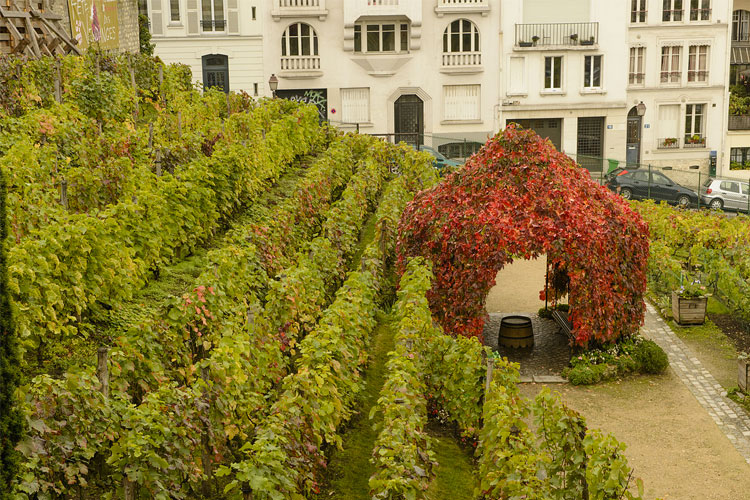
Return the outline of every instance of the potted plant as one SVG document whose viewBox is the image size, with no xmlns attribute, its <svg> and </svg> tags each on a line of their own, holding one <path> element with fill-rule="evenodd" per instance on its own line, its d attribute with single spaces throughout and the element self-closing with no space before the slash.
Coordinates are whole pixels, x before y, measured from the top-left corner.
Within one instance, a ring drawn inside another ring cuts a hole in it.
<svg viewBox="0 0 750 500">
<path fill-rule="evenodd" d="M 581 40 L 580 44 L 583 45 L 588 45 L 586 46 L 594 45 L 595 38 L 596 37 L 592 36 L 587 40 Z"/>
<path fill-rule="evenodd" d="M 535 35 L 532 38 L 532 42 L 533 46 L 536 46 L 538 41 L 540 38 L 539 36 Z"/>
<path fill-rule="evenodd" d="M 678 139 L 673 137 L 671 138 L 665 138 L 663 141 L 663 145 L 666 147 L 674 146 L 676 144 Z"/>
<path fill-rule="evenodd" d="M 571 44 L 573 45 L 577 44 L 578 39 L 578 35 L 576 34 L 571 34 L 570 36 Z"/>
<path fill-rule="evenodd" d="M 532 47 L 532 42 L 529 42 L 521 40 L 520 42 L 519 40 L 519 46 L 522 47 Z"/>
<path fill-rule="evenodd" d="M 707 300 L 710 295 L 705 286 L 701 284 L 699 280 L 695 280 L 688 284 L 683 284 L 679 289 L 672 292 L 672 314 L 675 321 L 681 325 L 699 325 L 705 323 Z"/>
<path fill-rule="evenodd" d="M 697 134 L 694 134 L 687 139 L 688 144 L 702 144 L 703 140 L 701 136 Z"/>
</svg>

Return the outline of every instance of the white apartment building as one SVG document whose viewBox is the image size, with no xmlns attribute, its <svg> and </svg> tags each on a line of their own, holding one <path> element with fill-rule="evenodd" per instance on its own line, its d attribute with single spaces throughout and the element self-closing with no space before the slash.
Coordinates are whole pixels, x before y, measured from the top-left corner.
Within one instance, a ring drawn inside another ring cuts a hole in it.
<svg viewBox="0 0 750 500">
<path fill-rule="evenodd" d="M 750 0 L 734 0 L 733 5 L 731 32 L 731 48 L 729 85 L 735 85 L 747 82 L 750 77 Z M 750 115 L 729 115 L 728 122 L 727 141 L 724 160 L 722 164 L 725 175 L 737 178 L 750 179 Z"/>
<path fill-rule="evenodd" d="M 598 0 L 502 0 L 500 45 L 503 53 L 501 66 L 498 71 L 502 88 L 500 114 L 502 126 L 515 122 L 548 138 L 561 151 L 574 156 L 582 165 L 596 171 L 606 168 L 601 158 L 610 158 L 622 161 L 626 158 L 625 136 L 628 110 L 626 61 L 627 57 L 627 6 L 624 0 L 602 2 Z"/>
<path fill-rule="evenodd" d="M 628 14 L 628 66 L 627 85 L 628 111 L 628 154 L 642 163 L 685 169 L 698 166 L 702 174 L 714 169 L 720 174 L 728 160 L 725 153 L 726 132 L 727 128 L 730 31 L 732 9 L 731 0 L 630 0 Z M 634 107 L 642 101 L 645 106 L 645 114 L 639 118 Z M 713 160 L 715 167 L 708 168 Z"/>
<path fill-rule="evenodd" d="M 252 95 L 259 95 L 268 88 L 263 78 L 263 41 L 264 5 L 271 0 L 139 0 L 139 11 L 148 14 L 155 53 L 166 63 L 182 63 L 190 66 L 195 80 L 207 86 L 218 87 L 226 91 L 245 91 Z"/>
<path fill-rule="evenodd" d="M 273 4 L 265 24 L 264 51 L 265 81 L 275 74 L 279 81 L 277 96 L 309 100 L 320 104 L 321 115 L 340 128 L 374 134 L 393 134 L 396 139 L 412 143 L 418 141 L 457 156 L 465 140 L 475 145 L 482 144 L 499 129 L 497 109 L 500 50 L 497 38 L 500 27 L 500 0 L 267 0 Z"/>
</svg>

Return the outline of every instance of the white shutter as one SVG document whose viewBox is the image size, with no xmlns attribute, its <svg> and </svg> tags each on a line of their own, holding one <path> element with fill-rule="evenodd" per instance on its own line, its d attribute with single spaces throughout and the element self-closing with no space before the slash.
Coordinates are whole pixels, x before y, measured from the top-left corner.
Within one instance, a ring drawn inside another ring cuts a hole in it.
<svg viewBox="0 0 750 500">
<path fill-rule="evenodd" d="M 239 23 L 238 0 L 227 0 L 227 17 L 228 35 L 239 35 L 240 33 Z"/>
<path fill-rule="evenodd" d="M 164 30 L 163 25 L 163 15 L 162 0 L 151 0 L 151 35 L 162 35 Z"/>
<path fill-rule="evenodd" d="M 659 121 L 658 126 L 659 134 L 659 138 L 663 139 L 668 138 L 676 138 L 680 136 L 679 128 L 680 122 L 680 104 L 675 104 L 673 105 L 663 105 L 659 106 Z"/>
<path fill-rule="evenodd" d="M 525 61 L 525 57 L 511 57 L 510 60 L 509 69 L 507 74 L 508 80 L 508 95 L 527 94 L 526 84 Z"/>
<path fill-rule="evenodd" d="M 370 88 L 346 88 L 341 90 L 342 110 L 341 121 L 344 123 L 368 123 L 370 120 L 369 114 L 370 100 Z"/>
<path fill-rule="evenodd" d="M 480 119 L 480 85 L 450 85 L 444 87 L 444 120 L 476 120 Z"/>
<path fill-rule="evenodd" d="M 191 36 L 199 35 L 201 31 L 200 28 L 200 23 L 199 4 L 198 0 L 187 0 L 187 7 L 186 11 L 187 23 L 187 29 L 188 35 L 193 35 Z"/>
</svg>

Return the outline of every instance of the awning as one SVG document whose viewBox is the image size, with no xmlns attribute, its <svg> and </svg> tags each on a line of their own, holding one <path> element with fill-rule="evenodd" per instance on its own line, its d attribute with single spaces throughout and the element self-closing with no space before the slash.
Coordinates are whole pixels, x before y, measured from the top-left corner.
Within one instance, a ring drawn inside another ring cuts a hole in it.
<svg viewBox="0 0 750 500">
<path fill-rule="evenodd" d="M 750 64 L 750 47 L 732 47 L 731 51 L 731 55 L 730 64 Z"/>
</svg>

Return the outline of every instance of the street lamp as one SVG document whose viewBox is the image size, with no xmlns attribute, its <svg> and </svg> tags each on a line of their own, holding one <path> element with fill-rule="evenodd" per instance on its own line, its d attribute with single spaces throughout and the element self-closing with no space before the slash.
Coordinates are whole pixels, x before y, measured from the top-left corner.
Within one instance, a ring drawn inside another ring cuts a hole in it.
<svg viewBox="0 0 750 500">
<path fill-rule="evenodd" d="M 278 85 L 279 81 L 275 74 L 272 74 L 268 82 L 273 98 L 276 98 L 276 92 L 278 88 Z"/>
<path fill-rule="evenodd" d="M 642 102 L 644 101 L 640 101 L 640 102 L 636 107 L 637 116 L 642 117 L 645 115 L 646 109 L 646 105 Z"/>
</svg>

